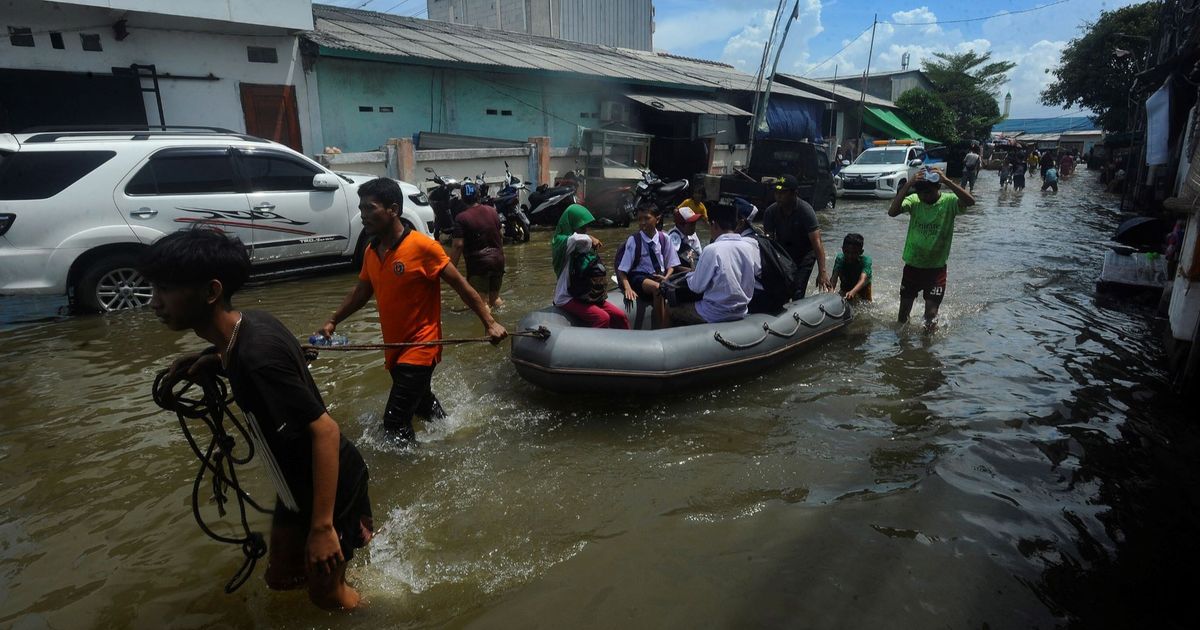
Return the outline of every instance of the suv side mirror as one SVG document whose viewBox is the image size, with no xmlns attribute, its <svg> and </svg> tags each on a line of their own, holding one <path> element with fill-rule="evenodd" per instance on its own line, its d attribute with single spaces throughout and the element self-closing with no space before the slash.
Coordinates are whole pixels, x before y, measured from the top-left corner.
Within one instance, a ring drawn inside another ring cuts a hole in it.
<svg viewBox="0 0 1200 630">
<path fill-rule="evenodd" d="M 841 165 L 845 167 L 851 165 L 851 161 L 846 159 L 842 160 Z"/>
<path fill-rule="evenodd" d="M 919 167 L 923 165 L 923 160 L 919 159 L 914 159 L 910 161 L 909 161 L 908 165 L 911 167 Z"/>
<path fill-rule="evenodd" d="M 317 190 L 336 190 L 340 188 L 339 178 L 335 175 L 330 173 L 319 173 L 313 176 L 312 187 Z"/>
</svg>

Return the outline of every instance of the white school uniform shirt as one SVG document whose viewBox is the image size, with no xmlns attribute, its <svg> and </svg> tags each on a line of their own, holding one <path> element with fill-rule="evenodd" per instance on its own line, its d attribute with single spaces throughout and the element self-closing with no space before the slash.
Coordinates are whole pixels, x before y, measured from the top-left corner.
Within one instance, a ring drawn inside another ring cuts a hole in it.
<svg viewBox="0 0 1200 630">
<path fill-rule="evenodd" d="M 568 292 L 568 287 L 571 265 L 572 254 L 591 251 L 592 247 L 591 237 L 586 234 L 575 233 L 567 238 L 565 253 L 565 263 L 557 281 L 553 303 L 557 307 L 561 307 L 571 300 L 572 296 Z"/>
<path fill-rule="evenodd" d="M 755 231 L 751 228 L 747 228 L 740 233 L 740 236 L 754 247 L 756 257 L 755 260 L 759 261 L 760 268 L 755 277 L 754 288 L 755 291 L 760 291 L 764 289 L 761 280 L 761 248 L 759 243 L 754 237 Z"/>
<path fill-rule="evenodd" d="M 677 251 L 671 250 L 666 252 L 666 257 L 664 258 L 660 241 L 670 244 L 670 240 L 657 229 L 653 238 L 648 237 L 640 230 L 627 239 L 624 250 L 616 268 L 622 272 L 628 274 L 632 271 L 638 271 L 648 275 L 659 273 L 664 274 L 674 267 L 679 266 L 680 262 Z M 633 268 L 633 257 L 636 252 L 636 238 L 642 239 L 642 254 L 641 259 L 637 261 L 637 266 Z M 655 272 L 650 252 L 655 255 L 663 266 L 662 270 Z"/>
<path fill-rule="evenodd" d="M 677 253 L 685 239 L 691 248 L 698 254 L 702 252 L 703 246 L 698 236 L 694 233 L 690 235 L 684 235 L 677 226 L 668 232 L 668 239 L 676 253 Z"/>
<path fill-rule="evenodd" d="M 687 278 L 688 287 L 703 296 L 696 306 L 696 312 L 708 322 L 734 321 L 746 317 L 749 302 L 754 292 L 755 276 L 761 272 L 757 248 L 737 233 L 724 233 L 706 247 L 698 260 L 696 269 Z"/>
</svg>

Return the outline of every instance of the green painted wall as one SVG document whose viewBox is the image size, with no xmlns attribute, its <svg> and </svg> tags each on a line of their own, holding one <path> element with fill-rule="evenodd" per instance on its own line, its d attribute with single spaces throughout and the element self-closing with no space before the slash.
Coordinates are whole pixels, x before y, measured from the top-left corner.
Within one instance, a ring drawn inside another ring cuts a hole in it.
<svg viewBox="0 0 1200 630">
<path fill-rule="evenodd" d="M 553 147 L 566 147 L 577 143 L 577 126 L 594 127 L 601 122 L 595 117 L 603 100 L 622 99 L 615 85 L 575 80 L 550 80 L 534 75 L 519 75 L 323 57 L 316 63 L 323 142 L 348 152 L 376 150 L 390 137 L 407 137 L 421 131 L 523 140 L 531 136 L 550 135 Z M 381 107 L 392 107 L 392 112 L 380 111 Z M 359 111 L 368 106 L 372 111 Z"/>
</svg>

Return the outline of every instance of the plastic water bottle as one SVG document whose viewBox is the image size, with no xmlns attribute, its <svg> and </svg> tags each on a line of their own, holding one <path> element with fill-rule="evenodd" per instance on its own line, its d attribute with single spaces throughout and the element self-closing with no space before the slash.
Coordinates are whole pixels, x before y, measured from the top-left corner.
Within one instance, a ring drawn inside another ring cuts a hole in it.
<svg viewBox="0 0 1200 630">
<path fill-rule="evenodd" d="M 316 346 L 338 346 L 347 345 L 349 342 L 347 335 L 338 334 L 334 334 L 329 339 L 320 334 L 314 334 L 308 338 L 309 345 Z"/>
</svg>

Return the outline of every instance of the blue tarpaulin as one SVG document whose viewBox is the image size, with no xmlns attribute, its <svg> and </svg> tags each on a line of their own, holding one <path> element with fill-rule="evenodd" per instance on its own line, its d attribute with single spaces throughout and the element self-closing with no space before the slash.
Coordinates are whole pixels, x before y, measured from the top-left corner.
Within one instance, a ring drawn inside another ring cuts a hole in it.
<svg viewBox="0 0 1200 630">
<path fill-rule="evenodd" d="M 772 95 L 768 104 L 766 119 L 769 130 L 759 137 L 794 140 L 809 140 L 813 142 L 822 142 L 821 122 L 824 110 L 824 104 L 781 95 Z"/>
</svg>

